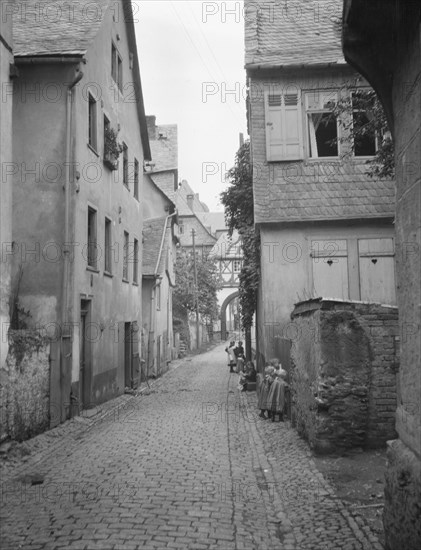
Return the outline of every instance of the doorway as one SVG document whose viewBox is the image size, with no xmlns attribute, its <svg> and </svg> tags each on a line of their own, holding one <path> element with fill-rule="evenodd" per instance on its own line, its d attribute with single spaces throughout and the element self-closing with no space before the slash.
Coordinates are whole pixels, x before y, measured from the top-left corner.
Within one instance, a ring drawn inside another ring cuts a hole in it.
<svg viewBox="0 0 421 550">
<path fill-rule="evenodd" d="M 126 322 L 124 325 L 124 361 L 125 383 L 125 388 L 132 388 L 132 331 L 130 322 Z"/>
<path fill-rule="evenodd" d="M 91 300 L 81 300 L 80 311 L 80 325 L 79 340 L 80 344 L 79 375 L 79 406 L 80 410 L 89 408 L 90 398 L 91 370 L 92 366 L 91 357 L 91 348 L 89 335 L 87 333 L 91 316 Z"/>
</svg>

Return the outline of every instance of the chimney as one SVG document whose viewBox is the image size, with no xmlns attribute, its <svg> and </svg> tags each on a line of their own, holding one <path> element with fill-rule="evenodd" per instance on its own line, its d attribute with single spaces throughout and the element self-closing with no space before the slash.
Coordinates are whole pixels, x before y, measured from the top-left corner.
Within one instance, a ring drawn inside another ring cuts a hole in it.
<svg viewBox="0 0 421 550">
<path fill-rule="evenodd" d="M 187 198 L 187 203 L 189 208 L 193 211 L 193 207 L 194 199 L 195 195 L 193 194 L 188 194 L 186 198 Z"/>
<path fill-rule="evenodd" d="M 157 127 L 156 126 L 156 116 L 152 115 L 148 116 L 146 116 L 148 135 L 149 139 L 151 140 L 155 140 L 157 139 L 156 134 Z"/>
</svg>

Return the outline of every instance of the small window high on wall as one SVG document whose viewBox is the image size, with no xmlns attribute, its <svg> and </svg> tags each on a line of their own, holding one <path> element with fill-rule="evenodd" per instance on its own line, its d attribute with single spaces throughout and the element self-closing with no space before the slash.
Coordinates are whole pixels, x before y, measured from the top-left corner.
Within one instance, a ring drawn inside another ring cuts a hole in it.
<svg viewBox="0 0 421 550">
<path fill-rule="evenodd" d="M 337 101 L 337 93 L 330 91 L 321 91 L 317 90 L 306 94 L 306 103 L 307 125 L 309 157 L 313 158 L 338 157 L 339 152 L 338 141 L 338 123 L 336 117 L 331 113 Z"/>
</svg>

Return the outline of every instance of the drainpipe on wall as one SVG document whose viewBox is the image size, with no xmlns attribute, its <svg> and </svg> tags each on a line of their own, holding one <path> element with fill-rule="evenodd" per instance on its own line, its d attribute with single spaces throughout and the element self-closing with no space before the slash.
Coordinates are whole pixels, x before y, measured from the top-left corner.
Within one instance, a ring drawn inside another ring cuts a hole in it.
<svg viewBox="0 0 421 550">
<path fill-rule="evenodd" d="M 67 90 L 66 105 L 66 123 L 65 166 L 66 172 L 64 184 L 64 205 L 65 211 L 64 224 L 63 268 L 62 291 L 61 328 L 61 362 L 60 360 L 61 370 L 60 375 L 63 376 L 63 371 L 65 360 L 64 354 L 65 352 L 64 339 L 70 338 L 70 327 L 68 321 L 68 304 L 69 294 L 68 290 L 69 282 L 69 248 L 70 244 L 69 240 L 70 234 L 70 186 L 72 178 L 71 157 L 72 124 L 73 120 L 73 91 L 78 82 L 83 78 L 83 72 L 79 69 L 75 78 L 69 85 Z M 72 416 L 72 406 L 70 406 L 70 416 Z M 70 352 L 66 357 L 72 356 Z"/>
<path fill-rule="evenodd" d="M 169 219 L 177 215 L 177 212 L 175 212 L 166 217 L 165 224 L 160 246 L 157 263 L 155 268 L 154 275 L 155 281 L 152 288 L 151 297 L 150 324 L 150 333 L 153 332 L 154 334 L 154 342 L 156 338 L 156 303 L 155 305 L 156 288 L 159 281 L 159 285 L 162 278 L 159 276 L 158 271 L 162 253 L 165 241 L 165 237 Z M 148 349 L 148 370 L 149 370 L 150 356 L 149 354 L 152 353 L 152 357 L 154 357 L 155 346 L 153 343 L 153 350 Z"/>
</svg>

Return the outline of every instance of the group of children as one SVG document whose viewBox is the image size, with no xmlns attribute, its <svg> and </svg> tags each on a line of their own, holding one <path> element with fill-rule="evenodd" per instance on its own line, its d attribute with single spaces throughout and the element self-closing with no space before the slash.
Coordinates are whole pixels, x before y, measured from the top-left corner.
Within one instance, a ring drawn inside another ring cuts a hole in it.
<svg viewBox="0 0 421 550">
<path fill-rule="evenodd" d="M 273 423 L 277 415 L 279 416 L 279 421 L 283 421 L 286 410 L 287 391 L 289 387 L 286 381 L 287 373 L 282 367 L 278 359 L 273 358 L 266 367 L 263 375 L 259 374 L 257 378 L 257 388 L 258 406 L 261 418 L 271 418 Z M 266 410 L 268 416 L 264 415 Z"/>
<path fill-rule="evenodd" d="M 237 346 L 235 341 L 230 341 L 229 346 L 225 350 L 228 355 L 228 365 L 230 368 L 230 372 L 235 372 L 240 375 L 238 387 L 240 391 L 247 391 L 247 383 L 255 383 L 257 374 L 252 361 L 245 362 L 245 353 L 242 341 L 239 341 Z"/>
<path fill-rule="evenodd" d="M 256 382 L 256 389 L 258 401 L 258 407 L 260 410 L 260 417 L 265 419 L 270 418 L 273 423 L 278 415 L 279 421 L 283 421 L 286 410 L 288 385 L 286 381 L 287 373 L 282 367 L 278 358 L 271 359 L 265 369 L 264 374 L 257 374 L 252 360 L 245 363 L 244 349 L 241 340 L 236 347 L 235 341 L 231 341 L 229 346 L 225 350 L 228 356 L 230 372 L 236 372 L 240 375 L 238 387 L 240 391 L 247 391 L 247 384 Z"/>
</svg>

